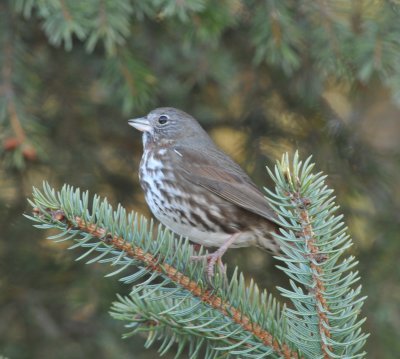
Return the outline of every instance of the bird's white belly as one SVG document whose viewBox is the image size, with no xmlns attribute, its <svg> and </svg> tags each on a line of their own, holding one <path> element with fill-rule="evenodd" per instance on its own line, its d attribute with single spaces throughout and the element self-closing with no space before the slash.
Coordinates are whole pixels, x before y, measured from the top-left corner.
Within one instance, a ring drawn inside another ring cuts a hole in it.
<svg viewBox="0 0 400 359">
<path fill-rule="evenodd" d="M 224 221 L 217 206 L 208 203 L 204 197 L 195 192 L 194 187 L 192 192 L 185 193 L 179 189 L 181 187 L 173 185 L 174 179 L 169 177 L 167 182 L 164 173 L 169 170 L 159 161 L 149 154 L 149 158 L 145 160 L 146 166 L 141 167 L 140 175 L 141 181 L 145 194 L 147 204 L 154 215 L 161 223 L 174 232 L 185 237 L 196 243 L 206 246 L 220 247 L 231 235 L 224 232 L 203 229 L 199 226 L 195 226 L 189 222 L 196 222 L 195 215 L 202 217 L 203 221 L 211 227 L 215 227 L 202 213 L 201 207 L 213 213 L 214 217 L 219 217 Z M 253 234 L 244 231 L 230 247 L 242 247 L 252 245 L 255 240 L 252 240 Z M 189 201 L 198 205 L 194 208 L 192 205 L 189 212 L 187 208 Z M 144 187 L 142 181 L 146 183 Z M 185 213 L 187 217 L 181 215 Z"/>
<path fill-rule="evenodd" d="M 219 247 L 223 245 L 231 236 L 231 234 L 227 234 L 223 232 L 219 232 L 205 231 L 184 223 L 182 222 L 174 222 L 171 218 L 160 213 L 152 212 L 158 220 L 175 233 L 182 236 L 187 237 L 193 242 L 208 247 Z M 233 244 L 229 247 L 233 248 L 242 247 L 246 247 L 250 245 L 255 244 L 254 234 L 249 232 L 242 232 L 237 238 Z"/>
</svg>

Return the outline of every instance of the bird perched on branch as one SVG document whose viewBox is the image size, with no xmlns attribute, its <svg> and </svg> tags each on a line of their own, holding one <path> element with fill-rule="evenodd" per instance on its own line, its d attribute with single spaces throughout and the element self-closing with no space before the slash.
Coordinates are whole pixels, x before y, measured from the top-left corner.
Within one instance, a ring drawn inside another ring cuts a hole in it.
<svg viewBox="0 0 400 359">
<path fill-rule="evenodd" d="M 175 108 L 159 108 L 152 111 L 145 117 L 129 120 L 129 124 L 143 133 L 143 146 L 144 150 L 140 165 L 139 176 L 141 186 L 145 194 L 146 201 L 155 217 L 163 224 L 177 234 L 187 237 L 193 242 L 208 247 L 219 247 L 215 252 L 202 256 L 196 256 L 192 259 L 200 259 L 204 258 L 208 260 L 208 275 L 212 277 L 216 262 L 222 263 L 221 258 L 228 248 L 256 246 L 278 253 L 279 247 L 269 232 L 276 230 L 276 216 L 263 195 L 242 168 L 220 149 L 216 145 L 196 120 L 188 114 Z"/>
</svg>

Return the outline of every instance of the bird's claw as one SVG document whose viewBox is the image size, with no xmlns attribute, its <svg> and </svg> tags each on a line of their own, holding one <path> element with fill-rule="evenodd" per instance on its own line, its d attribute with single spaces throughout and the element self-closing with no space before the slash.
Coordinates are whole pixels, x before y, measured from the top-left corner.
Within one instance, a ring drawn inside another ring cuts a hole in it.
<svg viewBox="0 0 400 359">
<path fill-rule="evenodd" d="M 207 266 L 207 274 L 209 279 L 211 279 L 214 275 L 214 269 L 216 264 L 218 264 L 221 274 L 222 272 L 225 276 L 226 274 L 226 265 L 225 267 L 222 261 L 222 254 L 217 251 L 209 254 L 196 256 L 191 256 L 191 260 L 193 260 L 197 261 L 206 259 L 208 263 Z"/>
<path fill-rule="evenodd" d="M 239 232 L 232 235 L 224 242 L 222 246 L 218 248 L 215 252 L 204 255 L 195 256 L 191 256 L 191 260 L 201 260 L 206 259 L 208 262 L 207 273 L 210 280 L 214 275 L 214 267 L 217 261 L 221 272 L 226 280 L 226 268 L 223 264 L 221 259 L 224 254 L 230 246 L 236 239 L 240 234 Z"/>
</svg>

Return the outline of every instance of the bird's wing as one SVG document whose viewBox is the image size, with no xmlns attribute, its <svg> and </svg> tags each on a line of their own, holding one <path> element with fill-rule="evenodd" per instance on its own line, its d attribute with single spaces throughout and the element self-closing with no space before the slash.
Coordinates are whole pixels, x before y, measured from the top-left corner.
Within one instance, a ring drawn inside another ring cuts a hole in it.
<svg viewBox="0 0 400 359">
<path fill-rule="evenodd" d="M 207 149 L 205 154 L 195 148 L 191 147 L 176 146 L 174 149 L 174 169 L 188 181 L 204 188 L 226 200 L 234 204 L 269 220 L 275 222 L 277 217 L 275 213 L 269 205 L 264 196 L 238 164 L 237 164 L 226 155 L 217 149 Z"/>
</svg>

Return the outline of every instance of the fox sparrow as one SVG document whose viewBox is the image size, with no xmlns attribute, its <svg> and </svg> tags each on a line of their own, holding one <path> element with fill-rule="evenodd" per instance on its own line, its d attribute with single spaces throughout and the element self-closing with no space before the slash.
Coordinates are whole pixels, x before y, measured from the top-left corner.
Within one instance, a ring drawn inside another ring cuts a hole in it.
<svg viewBox="0 0 400 359">
<path fill-rule="evenodd" d="M 150 112 L 146 117 L 129 120 L 130 125 L 143 132 L 143 142 L 144 152 L 141 161 L 139 175 L 141 186 L 144 191 L 147 204 L 157 219 L 167 227 L 177 234 L 188 237 L 192 242 L 209 247 L 219 247 L 215 252 L 194 258 L 208 258 L 208 275 L 213 276 L 214 265 L 217 261 L 221 264 L 221 257 L 229 247 L 259 246 L 275 253 L 280 249 L 270 233 L 278 227 L 275 223 L 276 216 L 263 195 L 240 166 L 219 149 L 195 119 L 187 113 L 174 108 L 159 108 Z"/>
</svg>

